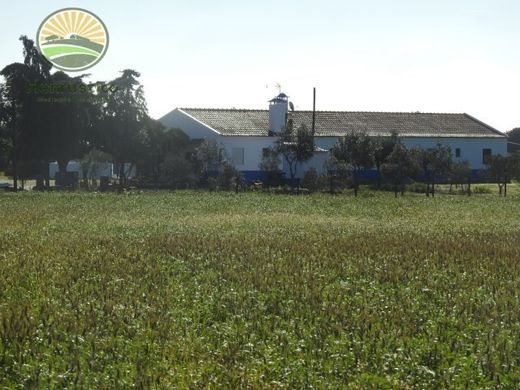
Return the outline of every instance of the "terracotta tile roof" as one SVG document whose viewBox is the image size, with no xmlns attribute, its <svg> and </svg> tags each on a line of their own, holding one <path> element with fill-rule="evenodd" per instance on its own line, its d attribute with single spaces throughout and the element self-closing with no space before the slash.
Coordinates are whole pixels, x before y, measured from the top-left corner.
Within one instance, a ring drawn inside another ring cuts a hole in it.
<svg viewBox="0 0 520 390">
<path fill-rule="evenodd" d="M 467 114 L 421 113 L 358 112 L 330 111 L 316 111 L 316 136 L 328 136 L 335 137 L 344 135 L 351 129 L 364 131 L 373 136 L 387 136 L 394 131 L 405 137 L 506 137 L 504 134 Z M 221 134 L 228 136 L 268 136 L 268 110 L 229 109 L 183 108 L 181 110 L 211 127 Z M 311 128 L 312 118 L 312 111 L 296 111 L 289 114 L 293 119 L 296 127 L 302 123 Z"/>
</svg>

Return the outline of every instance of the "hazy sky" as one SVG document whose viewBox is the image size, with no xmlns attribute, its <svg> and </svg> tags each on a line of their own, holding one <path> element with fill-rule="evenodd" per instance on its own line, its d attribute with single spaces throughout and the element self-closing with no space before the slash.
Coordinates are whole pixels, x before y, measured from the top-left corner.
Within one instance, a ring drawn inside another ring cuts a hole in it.
<svg viewBox="0 0 520 390">
<path fill-rule="evenodd" d="M 158 118 L 176 107 L 254 108 L 263 109 L 276 92 L 275 84 L 279 83 L 298 109 L 310 109 L 312 105 L 312 87 L 317 87 L 317 108 L 321 110 L 378 111 L 466 112 L 503 131 L 520 126 L 520 1 L 516 0 L 321 0 L 208 1 L 204 0 L 161 1 L 157 0 L 137 1 L 92 0 L 88 1 L 1 1 L 2 37 L 0 41 L 0 66 L 22 59 L 20 35 L 25 34 L 34 39 L 39 24 L 50 13 L 61 8 L 76 6 L 90 10 L 104 21 L 110 33 L 110 44 L 107 54 L 99 64 L 89 70 L 92 81 L 113 79 L 121 69 L 132 68 L 141 72 L 151 116 Z"/>
</svg>

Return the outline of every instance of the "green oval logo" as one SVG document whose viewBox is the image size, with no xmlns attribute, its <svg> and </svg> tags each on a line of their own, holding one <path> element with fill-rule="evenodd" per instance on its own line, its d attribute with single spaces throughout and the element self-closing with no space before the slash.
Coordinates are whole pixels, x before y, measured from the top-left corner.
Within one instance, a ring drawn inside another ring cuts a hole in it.
<svg viewBox="0 0 520 390">
<path fill-rule="evenodd" d="M 36 35 L 37 45 L 41 54 L 57 68 L 68 72 L 82 71 L 95 65 L 103 58 L 108 48 L 109 38 L 108 31 L 102 20 L 89 11 L 78 8 L 66 8 L 50 14 L 41 24 Z"/>
</svg>

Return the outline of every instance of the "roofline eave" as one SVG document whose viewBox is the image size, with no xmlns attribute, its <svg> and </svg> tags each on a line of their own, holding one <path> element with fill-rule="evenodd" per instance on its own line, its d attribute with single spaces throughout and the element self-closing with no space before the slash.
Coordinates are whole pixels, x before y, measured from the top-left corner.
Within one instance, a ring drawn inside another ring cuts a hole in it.
<svg viewBox="0 0 520 390">
<path fill-rule="evenodd" d="M 180 108 L 177 108 L 171 112 L 177 111 L 188 117 L 206 128 L 207 129 L 211 131 L 220 136 L 224 135 L 223 134 L 195 117 L 189 114 Z"/>
</svg>

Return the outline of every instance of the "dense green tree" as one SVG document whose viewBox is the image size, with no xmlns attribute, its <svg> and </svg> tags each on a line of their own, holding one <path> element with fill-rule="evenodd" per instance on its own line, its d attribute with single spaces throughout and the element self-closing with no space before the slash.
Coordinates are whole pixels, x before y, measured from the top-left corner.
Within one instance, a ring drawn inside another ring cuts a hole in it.
<svg viewBox="0 0 520 390">
<path fill-rule="evenodd" d="M 148 121 L 147 107 L 144 95 L 143 87 L 138 80 L 140 74 L 133 70 L 127 69 L 122 71 L 120 76 L 110 82 L 115 87 L 113 91 L 100 93 L 96 98 L 100 104 L 95 124 L 98 128 L 99 141 L 103 146 L 103 151 L 112 155 L 118 171 L 120 191 L 126 184 L 127 171 L 124 165 L 137 165 L 144 135 L 144 129 Z"/>
<path fill-rule="evenodd" d="M 139 157 L 137 163 L 139 181 L 150 180 L 153 182 L 159 182 L 161 171 L 161 164 L 164 160 L 164 145 L 167 134 L 166 130 L 163 125 L 159 122 L 149 118 L 146 122 L 143 128 L 143 132 L 140 138 L 141 145 L 140 143 Z"/>
<path fill-rule="evenodd" d="M 395 146 L 399 141 L 399 137 L 397 133 L 393 132 L 389 137 L 384 137 L 378 136 L 372 138 L 374 164 L 378 174 L 377 183 L 378 188 L 380 187 L 381 179 L 382 175 L 381 170 L 382 165 L 385 163 L 388 157 L 392 152 Z"/>
<path fill-rule="evenodd" d="M 87 131 L 89 130 L 90 119 L 88 106 L 90 105 L 90 91 L 82 80 L 82 76 L 76 77 L 71 77 L 62 72 L 57 72 L 50 76 L 50 85 L 55 88 L 60 88 L 60 93 L 56 96 L 50 95 L 50 101 L 46 103 L 48 117 L 50 122 L 47 134 L 45 153 L 48 160 L 57 161 L 59 168 L 59 174 L 63 177 L 66 173 L 66 168 L 69 161 L 80 158 L 88 149 L 89 144 Z"/>
<path fill-rule="evenodd" d="M 216 181 L 218 188 L 228 191 L 234 189 L 237 194 L 245 182 L 241 172 L 236 169 L 229 161 L 225 161 L 220 165 Z"/>
<path fill-rule="evenodd" d="M 17 177 L 17 165 L 18 161 L 24 165 L 24 178 L 40 174 L 48 177 L 48 162 L 58 161 L 60 175 L 64 175 L 69 160 L 80 157 L 83 152 L 85 141 L 85 131 L 89 120 L 87 112 L 89 90 L 83 82 L 81 76 L 72 78 L 62 72 L 50 73 L 51 66 L 37 50 L 32 40 L 22 35 L 24 62 L 7 65 L 1 73 L 6 79 L 3 103 L 10 114 L 7 121 L 12 127 L 11 142 L 14 159 L 12 165 L 13 176 Z"/>
<path fill-rule="evenodd" d="M 508 133 L 507 131 L 508 141 L 520 144 L 520 127 L 512 129 Z"/>
<path fill-rule="evenodd" d="M 472 172 L 468 161 L 457 161 L 452 163 L 451 168 L 448 174 L 448 178 L 450 185 L 450 193 L 453 185 L 458 186 L 460 185 L 464 191 L 464 186 L 466 186 L 466 193 L 471 196 L 471 178 Z"/>
<path fill-rule="evenodd" d="M 510 156 L 494 155 L 490 156 L 486 161 L 487 171 L 489 178 L 498 184 L 500 196 L 507 196 L 507 185 L 512 179 L 520 177 L 520 156 L 515 154 Z"/>
<path fill-rule="evenodd" d="M 195 150 L 194 157 L 196 164 L 196 168 L 201 178 L 207 178 L 211 174 L 218 172 L 220 167 L 227 159 L 227 158 L 224 148 L 219 148 L 216 141 L 212 139 L 204 140 Z"/>
<path fill-rule="evenodd" d="M 198 142 L 190 139 L 181 129 L 165 129 L 161 123 L 155 120 L 149 119 L 144 129 L 144 134 L 142 148 L 137 166 L 138 170 L 138 174 L 141 182 L 147 182 L 173 188 L 184 187 L 192 187 L 197 180 L 193 155 Z"/>
<path fill-rule="evenodd" d="M 12 152 L 12 142 L 10 133 L 8 125 L 9 125 L 9 121 L 8 106 L 6 102 L 5 95 L 5 86 L 0 82 L 0 172 L 4 172 L 8 168 L 9 164 L 10 157 Z"/>
<path fill-rule="evenodd" d="M 399 192 L 404 193 L 406 180 L 417 176 L 421 171 L 421 167 L 416 154 L 413 150 L 409 150 L 401 143 L 396 143 L 392 152 L 387 158 L 387 162 L 382 165 L 381 170 L 384 179 L 393 185 L 394 189 L 395 197 L 397 197 Z"/>
<path fill-rule="evenodd" d="M 349 131 L 345 136 L 340 138 L 337 142 L 331 149 L 331 157 L 333 164 L 337 167 L 337 171 L 351 177 L 355 195 L 357 196 L 362 171 L 373 167 L 374 163 L 374 144 L 371 138 L 365 132 Z"/>
<path fill-rule="evenodd" d="M 426 196 L 435 195 L 435 184 L 438 179 L 447 177 L 450 171 L 452 163 L 452 153 L 450 147 L 438 143 L 435 148 L 429 149 L 424 149 L 420 147 L 414 148 L 414 152 L 417 157 L 418 158 L 423 171 L 424 179 L 427 183 Z"/>
<path fill-rule="evenodd" d="M 263 149 L 259 166 L 260 171 L 263 173 L 265 182 L 269 186 L 274 186 L 282 184 L 282 177 L 283 173 L 280 167 L 281 163 L 280 156 L 274 148 L 269 147 Z"/>
<path fill-rule="evenodd" d="M 35 46 L 33 41 L 22 35 L 23 53 L 24 63 L 13 63 L 6 66 L 0 71 L 0 75 L 4 77 L 5 81 L 2 94 L 4 118 L 4 127 L 8 127 L 10 134 L 11 156 L 10 173 L 13 177 L 15 190 L 18 185 L 18 161 L 25 161 L 25 167 L 37 167 L 40 172 L 45 166 L 45 149 L 49 123 L 45 107 L 41 102 L 42 92 L 33 87 L 49 80 L 51 66 L 44 57 L 40 55 Z M 28 168 L 23 171 L 28 173 Z"/>
<path fill-rule="evenodd" d="M 160 165 L 161 173 L 159 178 L 161 185 L 165 185 L 171 188 L 191 188 L 196 187 L 199 181 L 199 177 L 195 170 L 195 165 L 193 161 L 182 154 L 176 153 L 168 153 L 164 155 L 164 159 Z"/>
<path fill-rule="evenodd" d="M 319 177 L 318 173 L 315 168 L 310 168 L 310 169 L 306 171 L 302 180 L 302 185 L 303 187 L 311 192 L 316 192 L 319 188 Z"/>
<path fill-rule="evenodd" d="M 289 120 L 286 127 L 283 128 L 280 132 L 273 148 L 277 154 L 281 156 L 289 168 L 291 183 L 294 186 L 298 166 L 312 158 L 315 146 L 314 141 L 314 134 L 308 127 L 302 124 L 295 131 L 294 125 L 292 120 Z"/>
</svg>

